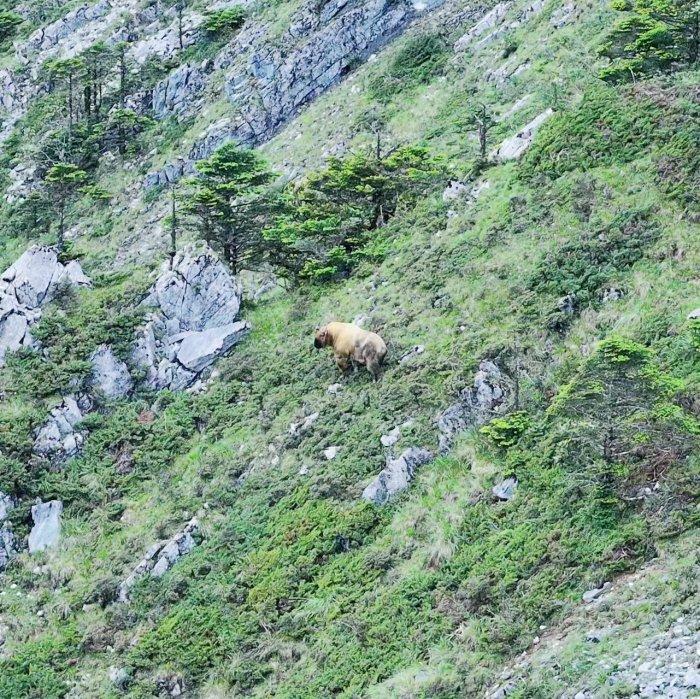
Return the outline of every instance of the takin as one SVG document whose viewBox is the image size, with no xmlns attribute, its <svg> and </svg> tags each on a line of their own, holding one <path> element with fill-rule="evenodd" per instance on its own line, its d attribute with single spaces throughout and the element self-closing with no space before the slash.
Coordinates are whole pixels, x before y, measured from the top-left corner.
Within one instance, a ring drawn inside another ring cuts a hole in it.
<svg viewBox="0 0 700 699">
<path fill-rule="evenodd" d="M 325 347 L 332 347 L 337 366 L 344 372 L 349 368 L 351 361 L 365 365 L 376 381 L 379 379 L 379 369 L 387 353 L 386 344 L 378 334 L 363 329 L 352 323 L 332 322 L 316 330 L 314 344 L 317 349 Z"/>
</svg>

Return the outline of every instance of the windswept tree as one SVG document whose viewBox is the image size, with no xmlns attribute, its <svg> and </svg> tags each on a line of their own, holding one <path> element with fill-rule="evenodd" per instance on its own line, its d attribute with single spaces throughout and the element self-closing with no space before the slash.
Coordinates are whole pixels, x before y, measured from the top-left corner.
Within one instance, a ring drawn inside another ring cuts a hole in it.
<svg viewBox="0 0 700 699">
<path fill-rule="evenodd" d="M 78 117 L 78 101 L 76 97 L 76 89 L 79 84 L 80 76 L 85 67 L 84 59 L 80 57 L 62 59 L 53 59 L 46 62 L 43 67 L 49 83 L 50 89 L 61 89 L 65 91 L 67 128 L 70 136 L 74 124 Z"/>
<path fill-rule="evenodd" d="M 58 224 L 56 244 L 60 252 L 64 249 L 65 224 L 65 216 L 67 205 L 85 183 L 87 179 L 87 173 L 74 164 L 68 163 L 57 163 L 48 170 L 44 178 L 50 196 L 58 215 Z"/>
<path fill-rule="evenodd" d="M 700 3 L 696 0 L 614 0 L 612 7 L 623 13 L 623 17 L 616 23 L 600 52 L 612 60 L 611 66 L 602 71 L 601 77 L 612 82 L 633 79 L 638 75 L 657 72 L 679 66 L 696 64 L 700 56 Z"/>
<path fill-rule="evenodd" d="M 264 259 L 265 243 L 261 232 L 269 211 L 271 202 L 267 187 L 274 176 L 264 161 L 255 151 L 241 148 L 231 142 L 221 147 L 209 158 L 196 164 L 198 176 L 188 182 L 188 190 L 183 199 L 183 210 L 195 224 L 204 240 L 221 251 L 224 259 L 234 273 L 258 264 Z"/>
<path fill-rule="evenodd" d="M 324 170 L 310 175 L 299 187 L 287 191 L 285 209 L 264 232 L 265 239 L 281 252 L 277 260 L 279 266 L 295 277 L 320 280 L 347 274 L 362 256 L 370 256 L 371 244 L 378 241 L 377 232 L 396 214 L 401 202 L 410 202 L 416 195 L 429 189 L 445 177 L 445 169 L 440 161 L 432 157 L 424 147 L 402 146 L 378 157 L 376 152 L 357 153 L 341 158 L 331 158 Z"/>
</svg>

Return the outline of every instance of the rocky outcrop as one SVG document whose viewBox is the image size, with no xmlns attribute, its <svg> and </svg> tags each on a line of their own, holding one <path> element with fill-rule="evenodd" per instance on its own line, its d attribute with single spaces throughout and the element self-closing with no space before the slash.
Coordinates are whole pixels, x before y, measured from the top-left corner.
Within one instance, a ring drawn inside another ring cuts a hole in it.
<svg viewBox="0 0 700 699">
<path fill-rule="evenodd" d="M 52 410 L 48 419 L 38 431 L 34 443 L 33 452 L 37 455 L 48 459 L 54 462 L 59 462 L 78 453 L 84 441 L 85 433 L 77 428 L 78 423 L 83 420 L 84 416 L 91 409 L 92 405 L 90 398 L 86 396 L 77 396 L 69 395 L 64 398 L 61 404 Z"/>
<path fill-rule="evenodd" d="M 492 490 L 493 495 L 498 499 L 504 501 L 510 501 L 515 495 L 518 483 L 516 477 L 509 477 L 504 480 L 493 487 Z"/>
<path fill-rule="evenodd" d="M 122 398 L 128 395 L 133 387 L 133 382 L 126 364 L 115 356 L 111 348 L 107 345 L 102 345 L 93 352 L 90 358 L 92 369 L 90 379 L 92 390 L 108 399 Z"/>
<path fill-rule="evenodd" d="M 48 549 L 55 548 L 58 544 L 60 539 L 61 523 L 61 515 L 63 511 L 63 503 L 58 499 L 43 503 L 40 501 L 32 507 L 32 517 L 34 525 L 29 535 L 28 544 L 28 549 L 30 553 L 44 551 Z"/>
<path fill-rule="evenodd" d="M 144 307 L 153 309 L 146 325 L 139 333 L 132 357 L 134 363 L 146 372 L 145 382 L 148 386 L 157 389 L 181 390 L 190 386 L 202 376 L 202 372 L 244 338 L 251 328 L 247 322 L 236 320 L 240 307 L 242 287 L 207 246 L 185 248 L 174 258 L 172 270 L 166 265 L 148 296 L 142 303 Z"/>
<path fill-rule="evenodd" d="M 72 261 L 64 266 L 58 259 L 56 249 L 49 247 L 33 246 L 28 250 L 0 276 L 0 366 L 3 365 L 6 352 L 36 346 L 29 329 L 41 316 L 41 306 L 50 301 L 63 286 L 90 286 L 90 280 L 86 277 L 78 261 Z"/>
<path fill-rule="evenodd" d="M 439 453 L 446 454 L 451 448 L 457 435 L 471 427 L 482 424 L 488 420 L 496 412 L 505 405 L 507 394 L 507 381 L 501 371 L 493 362 L 485 360 L 480 363 L 479 369 L 475 374 L 473 386 L 465 389 L 460 393 L 458 402 L 450 406 L 438 417 L 437 422 L 439 433 Z"/>
<path fill-rule="evenodd" d="M 454 48 L 455 52 L 461 52 L 467 49 L 481 37 L 488 33 L 501 23 L 513 2 L 500 2 L 490 11 L 455 43 Z"/>
<path fill-rule="evenodd" d="M 153 92 L 152 105 L 154 118 L 161 119 L 168 115 L 175 115 L 179 116 L 185 113 L 189 104 L 194 97 L 202 92 L 205 86 L 204 76 L 200 68 L 189 64 L 185 64 L 174 71 L 165 79 L 159 82 Z"/>
<path fill-rule="evenodd" d="M 531 145 L 539 128 L 551 117 L 554 112 L 550 107 L 536 117 L 514 136 L 503 141 L 495 153 L 495 157 L 498 161 L 503 162 L 519 159 Z"/>
<path fill-rule="evenodd" d="M 129 592 L 136 582 L 143 576 L 161 577 L 183 556 L 190 552 L 197 545 L 194 537 L 200 528 L 197 518 L 192 518 L 184 528 L 169 540 L 157 542 L 151 546 L 138 564 L 126 578 L 119 585 L 117 596 L 118 602 L 127 602 L 129 598 Z"/>
<path fill-rule="evenodd" d="M 406 450 L 399 456 L 395 458 L 388 458 L 386 466 L 379 474 L 364 490 L 362 494 L 363 499 L 378 505 L 385 504 L 396 494 L 407 488 L 419 467 L 431 461 L 433 456 L 428 450 L 413 447 Z"/>
<path fill-rule="evenodd" d="M 143 182 L 146 187 L 167 183 L 191 170 L 194 161 L 207 157 L 226 142 L 233 141 L 250 146 L 258 145 L 268 140 L 306 105 L 342 79 L 357 61 L 362 60 L 400 33 L 419 15 L 442 4 L 444 0 L 421 2 L 414 0 L 332 0 L 319 7 L 319 3 L 309 1 L 296 15 L 282 38 L 273 40 L 263 26 L 251 22 L 215 60 L 213 70 L 226 72 L 225 94 L 236 109 L 238 117 L 219 121 L 208 129 L 194 145 L 182 165 L 149 173 Z M 171 102 L 163 99 L 159 117 L 174 114 L 184 115 L 196 110 L 199 89 L 190 89 L 186 70 L 178 69 L 176 76 L 170 76 L 157 89 L 159 100 L 164 93 L 176 96 Z M 200 84 L 196 78 L 192 85 Z"/>
</svg>

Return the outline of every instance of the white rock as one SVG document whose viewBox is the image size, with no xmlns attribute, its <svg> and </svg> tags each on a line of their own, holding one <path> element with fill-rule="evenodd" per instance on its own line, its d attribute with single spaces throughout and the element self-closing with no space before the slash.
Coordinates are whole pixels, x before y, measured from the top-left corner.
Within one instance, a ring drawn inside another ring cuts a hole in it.
<svg viewBox="0 0 700 699">
<path fill-rule="evenodd" d="M 392 459 L 387 459 L 387 465 L 379 474 L 364 490 L 362 494 L 363 499 L 379 505 L 386 503 L 392 496 L 406 488 L 412 479 L 417 469 L 432 460 L 433 456 L 428 450 L 413 447 L 404 451 L 399 457 Z"/>
<path fill-rule="evenodd" d="M 495 6 L 475 25 L 454 44 L 454 52 L 460 52 L 466 50 L 475 40 L 488 32 L 502 22 L 508 10 L 513 2 L 501 2 Z"/>
<path fill-rule="evenodd" d="M 401 436 L 401 430 L 400 426 L 396 426 L 387 434 L 381 435 L 380 440 L 381 444 L 386 447 L 390 447 L 397 443 Z"/>
<path fill-rule="evenodd" d="M 29 535 L 28 544 L 28 549 L 30 553 L 47 550 L 56 546 L 59 542 L 61 525 L 60 519 L 63 508 L 63 503 L 59 500 L 54 500 L 44 503 L 40 502 L 33 506 L 31 511 L 34 525 Z"/>
<path fill-rule="evenodd" d="M 552 109 L 548 108 L 547 110 L 536 117 L 514 136 L 503 141 L 495 153 L 495 157 L 502 162 L 519 159 L 531 145 L 538 130 L 554 113 Z"/>
<path fill-rule="evenodd" d="M 102 345 L 95 350 L 90 358 L 92 366 L 91 382 L 93 387 L 100 391 L 106 398 L 111 399 L 122 398 L 128 395 L 134 386 L 126 364 L 115 356 L 111 348 L 106 345 Z"/>
<path fill-rule="evenodd" d="M 327 460 L 332 460 L 336 457 L 339 452 L 340 448 L 337 446 L 331 446 L 326 449 L 322 452 Z"/>
</svg>

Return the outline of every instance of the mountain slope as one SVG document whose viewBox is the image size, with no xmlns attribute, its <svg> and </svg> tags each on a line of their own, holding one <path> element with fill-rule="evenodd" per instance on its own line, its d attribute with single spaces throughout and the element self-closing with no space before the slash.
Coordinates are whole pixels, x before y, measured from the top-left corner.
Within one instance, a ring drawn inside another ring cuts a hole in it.
<svg viewBox="0 0 700 699">
<path fill-rule="evenodd" d="M 636 691 L 614 657 L 627 638 L 600 643 L 603 666 L 572 660 L 578 645 L 535 664 L 510 667 L 547 626 L 578 623 L 582 593 L 638 569 L 680 580 L 662 595 L 632 594 L 643 610 L 625 622 L 651 638 L 685 616 L 693 633 L 698 466 L 698 321 L 687 318 L 698 306 L 698 143 L 700 108 L 699 71 L 689 68 L 613 87 L 599 80 L 598 46 L 615 15 L 606 4 L 506 3 L 481 11 L 460 2 L 435 3 L 371 60 L 341 71 L 341 82 L 309 103 L 260 149 L 276 170 L 291 178 L 321 167 L 325 158 L 375 145 L 366 114 L 379 123 L 384 148 L 419 142 L 444 159 L 453 185 L 438 181 L 376 232 L 376 247 L 346 279 L 246 295 L 241 312 L 253 331 L 222 360 L 204 392 L 153 391 L 130 363 L 130 347 L 144 319 L 141 302 L 168 250 L 169 192 L 145 178 L 179 156 L 187 160 L 205 129 L 239 113 L 222 99 L 222 74 L 217 67 L 188 120 L 158 120 L 124 156 L 101 155 L 93 179 L 112 196 L 107 206 L 81 198 L 70 208 L 67 256 L 79 258 L 94 287 L 60 294 L 44 309 L 35 333 L 44 348 L 11 355 L 0 373 L 0 489 L 14 498 L 9 520 L 18 543 L 30 533 L 33 498 L 63 502 L 60 545 L 42 554 L 20 550 L 0 575 L 0 696 L 281 696 L 482 696 L 503 688 L 506 696 L 604 696 Z M 81 454 L 56 465 L 32 454 L 35 432 L 62 397 L 83 387 L 93 351 L 105 342 L 127 363 L 138 385 L 131 397 L 100 401 L 83 422 L 87 435 Z M 378 384 L 362 371 L 341 377 L 326 353 L 312 353 L 313 329 L 331 319 L 358 320 L 387 339 L 390 354 Z M 363 491 L 382 469 L 413 447 L 431 450 L 407 489 L 381 507 L 362 499 Z M 38 99 L 5 144 L 3 173 L 39 158 L 37 144 L 50 106 Z M 191 545 L 161 577 L 143 575 L 120 602 L 119 587 L 156 542 L 171 542 L 195 518 Z M 17 202 L 4 203 L 0 259 L 9 266 L 31 242 L 54 243 L 54 230 L 17 226 Z M 290 37 L 289 26 L 315 8 L 272 3 L 250 9 L 272 36 Z M 471 107 L 482 106 L 494 118 L 487 135 L 490 161 L 482 163 Z M 414 58 L 425 37 L 435 37 L 429 65 Z M 512 477 L 514 498 L 497 498 L 492 489 Z M 213 48 L 217 66 L 236 43 Z M 508 143 L 542 114 L 542 126 Z M 259 275 L 244 274 L 249 293 L 257 288 Z M 180 247 L 197 236 L 183 229 Z M 502 157 L 522 146 L 521 158 Z"/>
</svg>

